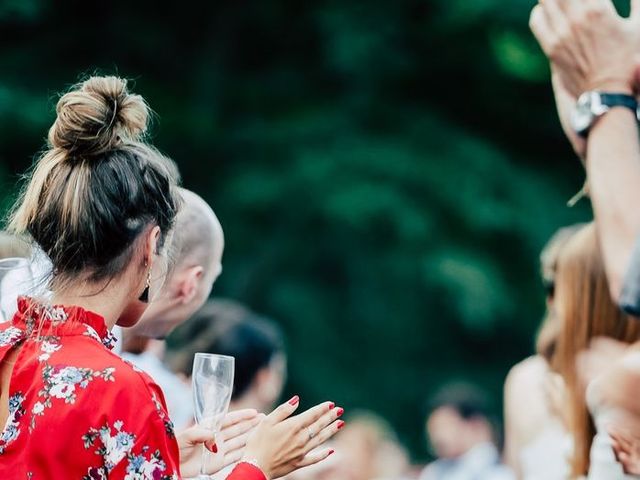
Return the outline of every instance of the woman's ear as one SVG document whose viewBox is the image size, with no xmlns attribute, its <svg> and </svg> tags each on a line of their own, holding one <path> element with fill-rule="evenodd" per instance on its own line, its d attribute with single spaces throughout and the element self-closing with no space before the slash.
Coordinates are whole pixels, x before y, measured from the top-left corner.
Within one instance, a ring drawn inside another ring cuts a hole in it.
<svg viewBox="0 0 640 480">
<path fill-rule="evenodd" d="M 159 226 L 155 226 L 149 230 L 146 239 L 144 249 L 144 258 L 147 263 L 151 266 L 153 262 L 154 256 L 159 255 L 159 246 L 161 231 Z"/>
</svg>

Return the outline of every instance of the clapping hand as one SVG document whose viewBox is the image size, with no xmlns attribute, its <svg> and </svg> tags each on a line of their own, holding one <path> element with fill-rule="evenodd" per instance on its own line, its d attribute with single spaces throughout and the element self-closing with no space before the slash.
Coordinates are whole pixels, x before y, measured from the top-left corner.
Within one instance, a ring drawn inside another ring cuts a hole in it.
<svg viewBox="0 0 640 480">
<path fill-rule="evenodd" d="M 587 91 L 594 90 L 622 93 L 638 92 L 640 56 L 640 0 L 632 0 L 632 11 L 629 18 L 621 18 L 610 0 L 541 0 L 531 12 L 530 27 L 551 64 L 553 89 L 562 126 L 574 149 L 579 156 L 584 158 L 586 153 L 586 142 L 575 134 L 570 125 L 570 116 L 579 95 Z"/>
<path fill-rule="evenodd" d="M 612 439 L 614 451 L 617 459 L 623 466 L 625 473 L 632 475 L 640 475 L 640 439 L 634 436 L 629 432 L 621 428 L 611 427 L 609 433 Z"/>
<path fill-rule="evenodd" d="M 619 16 L 611 0 L 541 0 L 531 13 L 530 24 L 532 31 L 570 94 L 577 96 L 588 90 L 606 90 L 629 94 L 634 90 L 637 55 L 640 51 L 640 0 L 632 0 L 632 9 L 629 19 Z"/>
<path fill-rule="evenodd" d="M 248 438 L 252 431 L 264 418 L 264 414 L 260 414 L 255 410 L 247 409 L 228 413 L 222 421 L 220 433 L 215 439 L 211 430 L 198 426 L 190 427 L 177 435 L 180 452 L 181 473 L 186 478 L 198 475 L 202 459 L 202 444 L 215 455 L 207 455 L 206 472 L 213 474 L 237 462 L 242 458 Z"/>
<path fill-rule="evenodd" d="M 343 409 L 337 407 L 331 402 L 322 403 L 296 416 L 292 416 L 299 406 L 299 399 L 297 396 L 280 406 L 264 419 L 251 435 L 247 443 L 244 460 L 256 462 L 269 480 L 281 477 L 303 467 L 315 464 L 327 458 L 334 451 L 328 448 L 317 449 L 325 442 L 338 432 L 345 423 L 338 418 L 343 415 Z"/>
</svg>

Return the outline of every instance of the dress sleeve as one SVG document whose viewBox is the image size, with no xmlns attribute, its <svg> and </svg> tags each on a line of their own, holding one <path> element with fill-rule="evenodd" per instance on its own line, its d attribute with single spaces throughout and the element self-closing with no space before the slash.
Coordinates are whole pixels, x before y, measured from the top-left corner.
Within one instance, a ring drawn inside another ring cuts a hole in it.
<svg viewBox="0 0 640 480">
<path fill-rule="evenodd" d="M 226 479 L 227 480 L 267 480 L 262 470 L 250 463 L 245 462 L 241 462 L 235 467 Z"/>
</svg>

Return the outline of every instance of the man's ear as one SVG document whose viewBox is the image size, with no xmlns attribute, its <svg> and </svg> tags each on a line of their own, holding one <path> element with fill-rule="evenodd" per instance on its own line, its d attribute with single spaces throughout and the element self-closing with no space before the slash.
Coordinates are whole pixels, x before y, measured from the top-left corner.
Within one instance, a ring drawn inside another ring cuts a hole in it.
<svg viewBox="0 0 640 480">
<path fill-rule="evenodd" d="M 199 290 L 200 283 L 202 279 L 204 271 L 203 266 L 198 265 L 190 267 L 183 272 L 178 291 L 178 296 L 182 304 L 190 303 L 196 296 Z"/>
</svg>

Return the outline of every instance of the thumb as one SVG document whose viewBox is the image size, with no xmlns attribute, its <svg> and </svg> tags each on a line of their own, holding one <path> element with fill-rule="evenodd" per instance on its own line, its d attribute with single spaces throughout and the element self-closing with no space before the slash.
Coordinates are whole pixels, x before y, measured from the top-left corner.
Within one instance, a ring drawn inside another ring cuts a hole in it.
<svg viewBox="0 0 640 480">
<path fill-rule="evenodd" d="M 290 399 L 290 400 L 276 408 L 271 414 L 266 418 L 274 423 L 278 423 L 286 419 L 292 415 L 297 409 L 299 405 L 299 397 L 296 395 Z"/>
<path fill-rule="evenodd" d="M 182 446 L 193 446 L 201 444 L 204 444 L 207 449 L 216 454 L 218 450 L 213 430 L 196 425 L 185 430 L 179 435 Z"/>
</svg>

